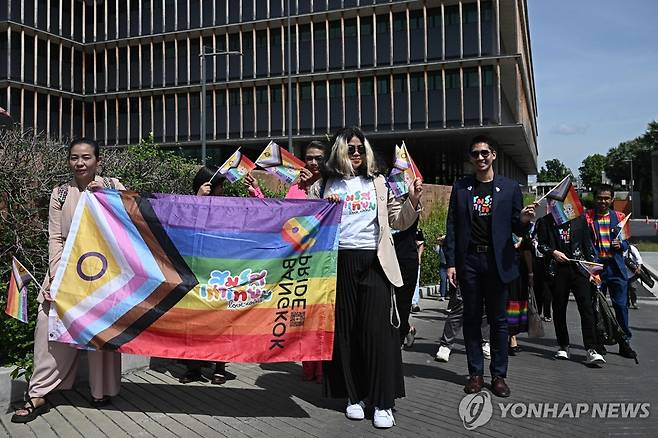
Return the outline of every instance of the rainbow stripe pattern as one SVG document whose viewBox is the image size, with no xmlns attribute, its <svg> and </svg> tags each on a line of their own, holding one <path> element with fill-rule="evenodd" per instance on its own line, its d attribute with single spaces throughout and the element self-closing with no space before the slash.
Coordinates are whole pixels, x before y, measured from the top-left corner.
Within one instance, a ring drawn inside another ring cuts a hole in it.
<svg viewBox="0 0 658 438">
<path fill-rule="evenodd" d="M 61 263 L 52 287 L 55 303 L 51 311 L 50 338 L 86 348 L 104 349 L 149 356 L 221 361 L 254 362 L 328 360 L 332 357 L 338 237 L 340 206 L 322 201 L 307 201 L 167 195 L 139 195 L 133 192 L 105 191 L 83 194 L 76 211 Z"/>
<path fill-rule="evenodd" d="M 569 187 L 565 197 L 563 197 L 561 201 L 557 199 L 553 198 L 549 195 L 547 195 L 548 208 L 554 219 L 557 225 L 561 225 L 574 219 L 583 214 L 584 209 L 577 192 L 569 180 Z"/>
<path fill-rule="evenodd" d="M 12 257 L 12 267 L 7 294 L 7 301 L 5 311 L 6 314 L 24 323 L 28 323 L 27 306 L 27 287 L 32 279 L 32 277 L 28 270 L 14 257 Z"/>
<path fill-rule="evenodd" d="M 244 177 L 257 167 L 248 157 L 241 153 L 238 148 L 219 169 L 220 174 L 224 175 L 231 183 L 235 183 Z"/>
<path fill-rule="evenodd" d="M 291 153 L 274 142 L 270 142 L 263 151 L 256 161 L 256 164 L 275 176 L 288 185 L 292 184 L 299 176 L 301 169 L 305 166 L 304 162 Z"/>
</svg>

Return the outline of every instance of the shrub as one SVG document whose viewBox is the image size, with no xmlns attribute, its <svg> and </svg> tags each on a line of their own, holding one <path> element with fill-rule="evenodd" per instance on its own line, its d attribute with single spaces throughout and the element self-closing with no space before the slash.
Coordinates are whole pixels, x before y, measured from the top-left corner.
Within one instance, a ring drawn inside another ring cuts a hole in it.
<svg viewBox="0 0 658 438">
<path fill-rule="evenodd" d="M 439 262 L 438 255 L 434 250 L 438 236 L 445 234 L 446 230 L 447 206 L 444 201 L 436 204 L 430 213 L 420 220 L 419 226 L 423 231 L 425 239 L 425 249 L 422 257 L 421 264 L 420 285 L 435 285 L 439 283 Z"/>
</svg>

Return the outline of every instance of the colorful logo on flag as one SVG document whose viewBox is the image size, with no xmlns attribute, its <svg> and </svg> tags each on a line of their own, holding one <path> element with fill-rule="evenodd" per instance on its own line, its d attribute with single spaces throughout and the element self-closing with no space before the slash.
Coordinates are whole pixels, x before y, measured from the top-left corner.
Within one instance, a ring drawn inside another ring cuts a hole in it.
<svg viewBox="0 0 658 438">
<path fill-rule="evenodd" d="M 263 151 L 256 161 L 256 164 L 275 176 L 286 184 L 292 184 L 299 176 L 301 169 L 305 166 L 303 161 L 296 157 L 292 153 L 273 142 L 270 142 Z"/>
</svg>

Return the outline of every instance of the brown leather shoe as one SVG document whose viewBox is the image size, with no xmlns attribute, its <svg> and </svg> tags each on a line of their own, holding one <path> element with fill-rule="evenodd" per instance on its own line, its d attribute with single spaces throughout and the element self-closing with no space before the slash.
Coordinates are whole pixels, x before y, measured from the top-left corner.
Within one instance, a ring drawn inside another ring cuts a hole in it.
<svg viewBox="0 0 658 438">
<path fill-rule="evenodd" d="M 464 388 L 465 393 L 470 394 L 477 393 L 481 391 L 484 384 L 484 380 L 482 376 L 470 376 L 468 381 Z"/>
<path fill-rule="evenodd" d="M 499 376 L 495 376 L 492 380 L 491 387 L 493 393 L 499 397 L 510 397 L 511 392 L 508 386 L 505 382 L 504 378 Z"/>
</svg>

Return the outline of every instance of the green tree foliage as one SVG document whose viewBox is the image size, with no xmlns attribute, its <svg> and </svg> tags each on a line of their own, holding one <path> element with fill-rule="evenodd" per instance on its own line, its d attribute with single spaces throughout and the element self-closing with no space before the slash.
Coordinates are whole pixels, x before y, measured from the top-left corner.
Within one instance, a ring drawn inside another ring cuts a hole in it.
<svg viewBox="0 0 658 438">
<path fill-rule="evenodd" d="M 634 139 L 620 143 L 617 147 L 610 148 L 606 156 L 606 163 L 605 170 L 607 175 L 615 185 L 620 185 L 622 180 L 630 180 L 630 164 L 627 160 L 632 160 L 634 181 L 634 190 L 641 192 L 642 209 L 646 211 L 650 210 L 652 191 L 652 183 L 651 178 L 652 172 L 651 155 L 652 151 L 658 150 L 658 121 L 653 121 L 648 124 L 646 131 L 640 136 Z"/>
<path fill-rule="evenodd" d="M 439 263 L 438 254 L 433 250 L 436 245 L 437 237 L 446 233 L 447 204 L 443 203 L 438 203 L 426 218 L 420 220 L 419 225 L 423 232 L 425 239 L 425 249 L 423 253 L 421 262 L 420 285 L 437 285 L 439 282 Z"/>
<path fill-rule="evenodd" d="M 559 182 L 567 176 L 572 174 L 571 170 L 562 162 L 556 158 L 545 161 L 545 165 L 541 168 L 539 173 L 537 177 L 537 182 Z"/>
<path fill-rule="evenodd" d="M 601 176 L 607 162 L 607 160 L 605 156 L 601 154 L 594 154 L 587 156 L 582 162 L 582 164 L 579 168 L 579 172 L 583 187 L 590 188 L 601 182 Z"/>
</svg>

